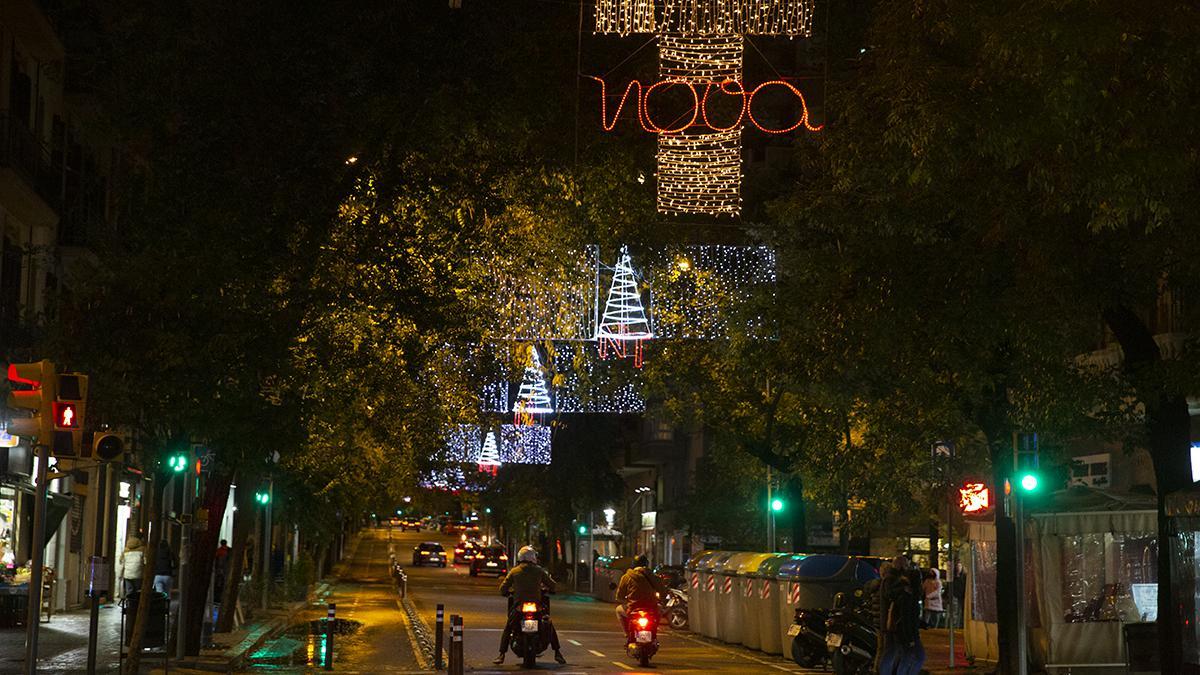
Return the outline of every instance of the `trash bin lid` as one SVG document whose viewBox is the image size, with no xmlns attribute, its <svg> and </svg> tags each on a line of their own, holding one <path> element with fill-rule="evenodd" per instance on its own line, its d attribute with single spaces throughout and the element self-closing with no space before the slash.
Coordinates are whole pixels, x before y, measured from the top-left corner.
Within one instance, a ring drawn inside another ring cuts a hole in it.
<svg viewBox="0 0 1200 675">
<path fill-rule="evenodd" d="M 759 558 L 765 554 L 753 552 L 736 552 L 723 559 L 714 563 L 712 572 L 718 574 L 737 575 L 741 566 L 747 562 L 756 558 Z M 760 561 L 760 560 L 755 562 L 755 568 Z"/>
<path fill-rule="evenodd" d="M 759 567 L 751 575 L 762 578 L 776 578 L 781 565 L 791 558 L 791 554 L 777 554 L 771 554 L 760 562 Z"/>
<path fill-rule="evenodd" d="M 855 560 L 854 579 L 858 582 L 864 584 L 872 580 L 880 578 L 879 567 L 870 561 L 859 558 Z"/>
<path fill-rule="evenodd" d="M 843 570 L 851 563 L 850 556 L 836 554 L 795 554 L 780 566 L 778 573 L 778 579 L 798 579 L 831 580 L 842 575 Z"/>
<path fill-rule="evenodd" d="M 715 551 L 713 554 L 702 560 L 697 566 L 697 570 L 703 572 L 716 573 L 717 567 L 724 564 L 730 557 L 736 553 L 732 551 Z"/>
<path fill-rule="evenodd" d="M 754 553 L 746 556 L 739 561 L 735 572 L 740 576 L 749 577 L 753 577 L 757 576 L 757 571 L 764 560 L 775 557 L 778 554 L 768 553 Z M 731 565 L 727 563 L 726 568 L 727 572 L 731 571 Z"/>
<path fill-rule="evenodd" d="M 696 571 L 702 562 L 718 552 L 713 550 L 704 550 L 695 554 L 689 559 L 685 565 L 685 569 L 692 571 Z"/>
</svg>

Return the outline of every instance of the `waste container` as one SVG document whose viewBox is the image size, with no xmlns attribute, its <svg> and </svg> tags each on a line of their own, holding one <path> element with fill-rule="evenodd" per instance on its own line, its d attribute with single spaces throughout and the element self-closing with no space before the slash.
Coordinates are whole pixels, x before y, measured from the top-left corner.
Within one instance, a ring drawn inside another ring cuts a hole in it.
<svg viewBox="0 0 1200 675">
<path fill-rule="evenodd" d="M 760 553 L 743 560 L 738 566 L 738 578 L 735 583 L 740 606 L 739 611 L 741 619 L 737 632 L 738 643 L 755 650 L 761 648 L 762 601 L 760 596 L 758 570 L 766 560 L 777 558 L 779 554 Z"/>
<path fill-rule="evenodd" d="M 153 590 L 149 596 L 149 605 L 141 647 L 146 648 L 161 647 L 165 645 L 168 632 L 169 608 L 169 600 L 167 595 Z M 134 592 L 127 595 L 122 605 L 124 628 L 124 645 L 129 646 L 131 642 L 136 616 L 140 602 L 140 592 Z"/>
<path fill-rule="evenodd" d="M 832 608 L 834 595 L 839 592 L 850 592 L 865 585 L 870 579 L 878 577 L 878 572 L 869 564 L 850 556 L 834 554 L 820 554 L 806 555 L 796 554 L 779 566 L 778 576 L 780 596 L 776 603 L 780 624 L 780 642 L 784 655 L 790 652 L 791 638 L 785 635 L 792 622 L 796 608 Z"/>
<path fill-rule="evenodd" d="M 782 654 L 783 650 L 780 641 L 780 635 L 786 633 L 786 626 L 782 632 L 779 627 L 780 615 L 776 605 L 777 597 L 777 577 L 780 566 L 791 557 L 786 554 L 774 554 L 762 561 L 752 577 L 756 587 L 753 600 L 747 612 L 758 615 L 758 628 L 759 634 L 757 648 L 768 654 Z"/>
<path fill-rule="evenodd" d="M 700 566 L 716 553 L 716 551 L 706 550 L 694 554 L 685 565 L 685 576 L 686 580 L 685 589 L 688 594 L 688 620 L 690 629 L 696 632 L 700 632 L 700 625 L 702 612 L 700 601 L 701 575 Z"/>
<path fill-rule="evenodd" d="M 763 558 L 770 554 L 742 552 L 732 554 L 728 558 L 713 565 L 713 572 L 716 579 L 718 623 L 716 637 L 724 642 L 736 644 L 741 642 L 741 628 L 744 618 L 742 610 L 743 580 L 740 575 L 742 566 L 752 562 L 755 569 Z"/>
<path fill-rule="evenodd" d="M 696 599 L 699 604 L 699 622 L 693 626 L 693 630 L 706 637 L 716 638 L 718 634 L 718 620 L 719 616 L 718 601 L 720 589 L 718 585 L 719 580 L 714 568 L 728 560 L 735 553 L 728 551 L 715 551 L 699 563 L 698 568 L 700 574 L 699 585 Z M 693 602 L 689 597 L 689 603 Z"/>
</svg>

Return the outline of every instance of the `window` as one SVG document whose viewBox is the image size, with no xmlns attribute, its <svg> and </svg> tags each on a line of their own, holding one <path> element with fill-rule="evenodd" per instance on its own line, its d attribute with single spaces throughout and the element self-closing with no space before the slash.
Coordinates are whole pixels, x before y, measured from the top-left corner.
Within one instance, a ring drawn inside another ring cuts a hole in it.
<svg viewBox="0 0 1200 675">
<path fill-rule="evenodd" d="M 1079 456 L 1072 458 L 1070 486 L 1080 485 L 1094 487 L 1107 487 L 1110 483 L 1110 453 L 1100 453 L 1091 455 Z"/>
</svg>

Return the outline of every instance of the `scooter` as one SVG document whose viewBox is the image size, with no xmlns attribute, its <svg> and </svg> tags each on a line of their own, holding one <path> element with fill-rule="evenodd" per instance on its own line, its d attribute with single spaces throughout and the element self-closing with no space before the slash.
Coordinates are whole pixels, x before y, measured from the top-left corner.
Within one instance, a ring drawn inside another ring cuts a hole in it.
<svg viewBox="0 0 1200 675">
<path fill-rule="evenodd" d="M 686 630 L 688 626 L 688 596 L 686 591 L 679 589 L 671 588 L 661 600 L 661 614 L 672 630 Z"/>
<path fill-rule="evenodd" d="M 834 600 L 834 607 L 826 621 L 826 647 L 830 655 L 834 672 L 840 675 L 864 675 L 872 671 L 878 635 L 878 629 L 863 604 L 863 595 L 861 589 L 855 592 L 856 603 L 848 606 L 843 593 L 836 593 Z"/>
<path fill-rule="evenodd" d="M 789 628 L 788 635 L 792 637 L 791 656 L 798 665 L 811 668 L 824 664 L 829 658 L 826 640 L 826 623 L 829 618 L 829 611 L 822 608 L 796 608 L 793 625 Z"/>
<path fill-rule="evenodd" d="M 541 602 L 523 602 L 520 607 L 521 619 L 518 624 L 516 633 L 511 637 L 510 646 L 512 652 L 522 659 L 524 668 L 536 668 L 536 659 L 549 647 L 552 628 L 549 615 L 547 599 L 544 595 Z"/>
<path fill-rule="evenodd" d="M 657 608 L 643 605 L 634 605 L 628 612 L 626 624 L 627 634 L 626 639 L 628 656 L 638 662 L 640 667 L 648 667 L 651 659 L 660 647 L 657 638 L 657 631 L 659 620 Z"/>
</svg>

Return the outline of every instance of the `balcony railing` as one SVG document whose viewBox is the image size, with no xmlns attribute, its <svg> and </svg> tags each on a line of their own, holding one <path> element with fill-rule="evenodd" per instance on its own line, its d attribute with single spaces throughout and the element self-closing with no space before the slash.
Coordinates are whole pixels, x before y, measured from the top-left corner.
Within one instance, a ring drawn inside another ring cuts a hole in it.
<svg viewBox="0 0 1200 675">
<path fill-rule="evenodd" d="M 52 209 L 59 210 L 61 195 L 61 171 L 52 166 L 48 150 L 24 123 L 7 112 L 0 112 L 0 165 L 7 166 L 23 177 L 33 189 Z"/>
</svg>

